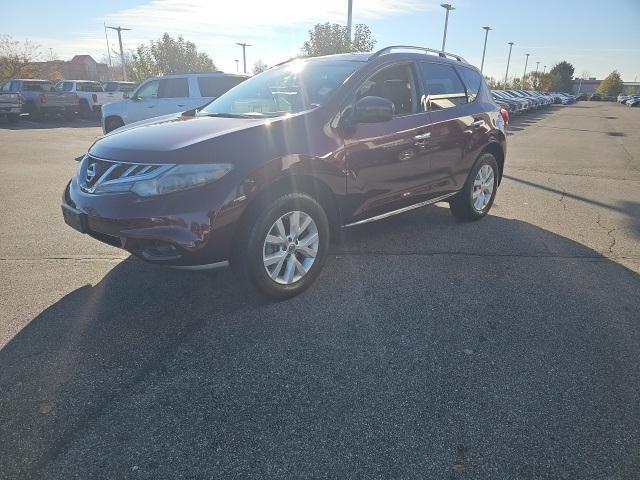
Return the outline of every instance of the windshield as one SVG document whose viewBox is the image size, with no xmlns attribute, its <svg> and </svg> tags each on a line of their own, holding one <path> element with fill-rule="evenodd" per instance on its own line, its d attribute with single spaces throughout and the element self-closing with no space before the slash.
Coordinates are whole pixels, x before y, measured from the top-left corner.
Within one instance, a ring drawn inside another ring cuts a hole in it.
<svg viewBox="0 0 640 480">
<path fill-rule="evenodd" d="M 244 116 L 279 116 L 299 112 L 322 105 L 362 63 L 348 60 L 320 61 L 296 60 L 277 68 L 271 69 L 249 79 L 230 90 L 209 104 L 200 111 L 199 115 Z"/>
</svg>

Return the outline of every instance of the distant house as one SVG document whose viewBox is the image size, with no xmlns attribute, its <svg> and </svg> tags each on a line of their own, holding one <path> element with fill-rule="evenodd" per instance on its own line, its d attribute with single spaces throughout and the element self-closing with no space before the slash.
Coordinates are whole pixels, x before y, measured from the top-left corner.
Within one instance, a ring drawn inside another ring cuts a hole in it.
<svg viewBox="0 0 640 480">
<path fill-rule="evenodd" d="M 68 79 L 91 80 L 102 81 L 112 79 L 109 73 L 108 65 L 104 63 L 98 63 L 89 55 L 76 55 L 69 61 L 58 60 L 39 62 L 33 62 L 31 65 L 37 74 L 35 76 L 53 79 Z"/>
<path fill-rule="evenodd" d="M 573 94 L 582 93 L 590 94 L 596 92 L 597 89 L 602 81 L 603 80 L 598 80 L 594 77 L 587 79 L 573 79 Z M 629 94 L 636 93 L 640 93 L 640 82 L 623 82 L 623 93 L 627 93 Z"/>
</svg>

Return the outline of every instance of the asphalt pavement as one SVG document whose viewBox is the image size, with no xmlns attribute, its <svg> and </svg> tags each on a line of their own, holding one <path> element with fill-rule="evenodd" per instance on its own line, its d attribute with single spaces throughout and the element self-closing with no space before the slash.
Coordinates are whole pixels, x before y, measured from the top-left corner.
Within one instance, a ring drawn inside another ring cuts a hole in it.
<svg viewBox="0 0 640 480">
<path fill-rule="evenodd" d="M 509 129 L 506 174 L 489 217 L 471 224 L 459 223 L 443 203 L 345 231 L 344 241 L 334 247 L 323 273 L 309 290 L 290 301 L 271 302 L 242 287 L 227 273 L 182 272 L 151 266 L 65 227 L 60 212 L 61 193 L 80 156 L 101 133 L 95 121 L 0 123 L 0 405 L 0 479 L 359 478 L 454 479 L 639 479 L 640 471 L 640 111 L 612 103 L 582 102 L 515 117 Z"/>
</svg>

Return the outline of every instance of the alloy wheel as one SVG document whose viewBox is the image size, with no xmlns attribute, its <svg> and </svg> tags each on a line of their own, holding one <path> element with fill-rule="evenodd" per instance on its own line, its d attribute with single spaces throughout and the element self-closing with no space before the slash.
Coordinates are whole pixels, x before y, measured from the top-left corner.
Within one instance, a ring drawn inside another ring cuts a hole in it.
<svg viewBox="0 0 640 480">
<path fill-rule="evenodd" d="M 484 164 L 478 171 L 474 181 L 472 197 L 473 206 L 476 211 L 481 212 L 487 206 L 491 199 L 493 193 L 495 182 L 494 170 L 490 165 Z"/>
<path fill-rule="evenodd" d="M 263 244 L 263 263 L 269 277 L 278 284 L 288 285 L 296 282 L 306 275 L 314 263 L 318 254 L 319 242 L 320 240 L 316 223 L 310 215 L 301 211 L 291 211 L 278 218 L 269 229 Z"/>
</svg>

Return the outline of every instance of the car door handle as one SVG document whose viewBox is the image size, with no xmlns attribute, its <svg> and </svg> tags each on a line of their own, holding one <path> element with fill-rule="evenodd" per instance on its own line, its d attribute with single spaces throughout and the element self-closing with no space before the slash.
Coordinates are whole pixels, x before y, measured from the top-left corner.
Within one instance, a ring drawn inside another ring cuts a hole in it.
<svg viewBox="0 0 640 480">
<path fill-rule="evenodd" d="M 426 132 L 428 133 L 419 134 L 413 137 L 414 140 L 417 141 L 422 141 L 427 140 L 431 137 L 431 133 L 430 132 Z"/>
</svg>

